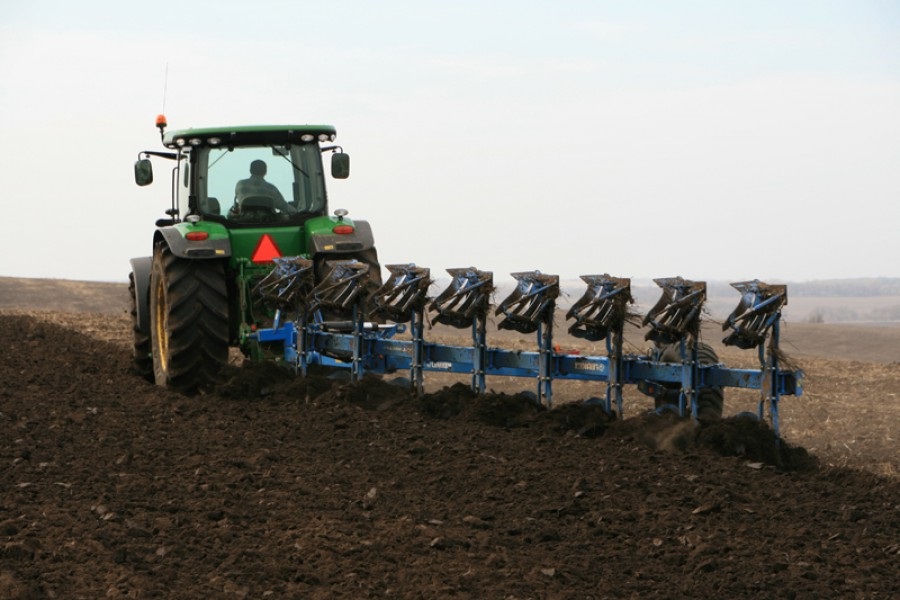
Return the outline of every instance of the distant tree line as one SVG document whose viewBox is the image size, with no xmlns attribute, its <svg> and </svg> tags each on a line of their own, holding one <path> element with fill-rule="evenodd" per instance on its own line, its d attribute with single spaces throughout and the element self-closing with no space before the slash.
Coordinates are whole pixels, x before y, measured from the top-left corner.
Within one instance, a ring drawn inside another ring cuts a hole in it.
<svg viewBox="0 0 900 600">
<path fill-rule="evenodd" d="M 800 296 L 835 297 L 863 297 L 886 296 L 900 296 L 900 278 L 861 278 L 853 279 L 817 280 L 807 282 L 789 283 L 789 294 Z"/>
<path fill-rule="evenodd" d="M 859 297 L 900 296 L 900 278 L 879 277 L 873 278 L 837 279 L 817 280 L 801 282 L 788 282 L 788 296 L 821 297 Z M 731 295 L 735 292 L 727 282 L 708 282 L 707 291 L 709 296 Z M 771 281 L 767 283 L 777 283 Z"/>
<path fill-rule="evenodd" d="M 817 323 L 836 323 L 860 321 L 877 322 L 896 322 L 900 321 L 900 305 L 894 305 L 895 306 L 882 307 L 860 312 L 847 307 L 818 307 L 812 310 L 806 318 L 806 322 Z"/>
</svg>

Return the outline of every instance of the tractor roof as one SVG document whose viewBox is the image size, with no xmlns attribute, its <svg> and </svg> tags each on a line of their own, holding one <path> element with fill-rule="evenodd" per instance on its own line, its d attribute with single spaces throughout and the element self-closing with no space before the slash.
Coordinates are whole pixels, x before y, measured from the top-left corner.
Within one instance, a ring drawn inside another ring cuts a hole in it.
<svg viewBox="0 0 900 600">
<path fill-rule="evenodd" d="M 162 143 L 167 147 L 175 149 L 186 146 L 217 146 L 230 147 L 265 144 L 274 144 L 278 145 L 295 143 L 326 142 L 335 140 L 336 129 L 329 125 L 257 125 L 253 126 L 216 127 L 176 130 L 165 132 Z"/>
</svg>

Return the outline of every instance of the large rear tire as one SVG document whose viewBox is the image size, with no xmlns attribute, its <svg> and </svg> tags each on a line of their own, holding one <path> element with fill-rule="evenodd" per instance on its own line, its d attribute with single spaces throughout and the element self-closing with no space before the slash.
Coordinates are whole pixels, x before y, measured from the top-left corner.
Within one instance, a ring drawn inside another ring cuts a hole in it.
<svg viewBox="0 0 900 600">
<path fill-rule="evenodd" d="M 724 390 L 720 387 L 704 387 L 699 389 L 697 396 L 697 416 L 699 421 L 710 421 L 722 418 L 724 406 Z M 701 365 L 717 364 L 719 359 L 714 349 L 706 343 L 698 342 L 697 346 L 698 360 Z M 670 387 L 665 397 L 656 399 L 657 408 L 667 405 L 673 405 L 677 406 L 680 386 L 676 385 Z M 678 344 L 674 344 L 665 348 L 660 357 L 661 361 L 666 362 L 677 363 L 681 361 Z"/>
<path fill-rule="evenodd" d="M 151 272 L 150 294 L 151 343 L 154 380 L 156 384 L 189 393 L 205 389 L 212 384 L 221 368 L 227 363 L 229 344 L 229 319 L 226 281 L 223 262 L 216 260 L 194 260 L 175 257 L 164 243 L 159 243 L 155 248 Z"/>
<path fill-rule="evenodd" d="M 131 303 L 131 313 L 133 328 L 133 368 L 138 375 L 150 382 L 154 382 L 154 376 L 151 339 L 150 333 L 141 330 L 138 322 L 137 307 L 136 286 L 133 272 L 129 274 L 129 292 Z"/>
</svg>

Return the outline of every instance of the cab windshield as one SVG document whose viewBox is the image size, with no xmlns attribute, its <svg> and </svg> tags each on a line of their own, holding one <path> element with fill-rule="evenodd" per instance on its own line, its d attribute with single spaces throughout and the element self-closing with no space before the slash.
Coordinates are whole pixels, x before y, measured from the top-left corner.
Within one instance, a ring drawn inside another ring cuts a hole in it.
<svg viewBox="0 0 900 600">
<path fill-rule="evenodd" d="M 300 144 L 289 147 L 275 146 L 241 147 L 232 149 L 224 148 L 206 148 L 199 158 L 197 166 L 198 200 L 199 212 L 205 216 L 222 217 L 237 223 L 266 223 L 290 221 L 324 213 L 326 200 L 320 153 L 318 144 Z"/>
</svg>

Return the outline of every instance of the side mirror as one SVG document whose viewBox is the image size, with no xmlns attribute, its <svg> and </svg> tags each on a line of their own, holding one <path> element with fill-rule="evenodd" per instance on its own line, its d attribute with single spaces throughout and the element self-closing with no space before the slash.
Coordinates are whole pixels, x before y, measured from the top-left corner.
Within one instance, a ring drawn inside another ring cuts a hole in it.
<svg viewBox="0 0 900 600">
<path fill-rule="evenodd" d="M 350 160 L 348 154 L 341 152 L 332 153 L 331 164 L 331 169 L 332 177 L 336 179 L 345 179 L 349 177 L 350 169 Z"/>
<path fill-rule="evenodd" d="M 135 181 L 138 186 L 145 186 L 151 184 L 153 181 L 153 177 L 152 164 L 150 159 L 142 159 L 135 162 L 134 169 L 134 173 Z"/>
</svg>

